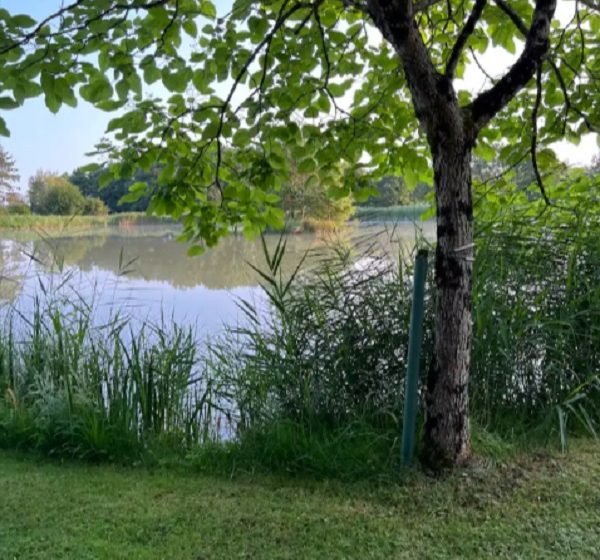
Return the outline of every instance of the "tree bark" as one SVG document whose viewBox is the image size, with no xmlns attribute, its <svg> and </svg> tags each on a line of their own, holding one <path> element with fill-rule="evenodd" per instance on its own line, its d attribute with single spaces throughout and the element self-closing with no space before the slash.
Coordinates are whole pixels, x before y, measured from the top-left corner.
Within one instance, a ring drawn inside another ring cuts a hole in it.
<svg viewBox="0 0 600 560">
<path fill-rule="evenodd" d="M 472 316 L 473 214 L 471 186 L 471 146 L 454 135 L 432 147 L 434 167 L 437 210 L 437 241 L 435 261 L 435 277 L 437 290 L 434 335 L 434 355 L 427 380 L 426 417 L 424 436 L 423 461 L 429 467 L 437 470 L 466 463 L 470 456 L 470 439 L 468 413 L 468 391 L 472 330 Z"/>
</svg>

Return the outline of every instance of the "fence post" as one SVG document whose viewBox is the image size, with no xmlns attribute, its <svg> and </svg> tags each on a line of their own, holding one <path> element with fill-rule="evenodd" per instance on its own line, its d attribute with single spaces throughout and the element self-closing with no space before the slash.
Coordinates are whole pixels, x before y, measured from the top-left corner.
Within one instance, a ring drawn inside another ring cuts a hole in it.
<svg viewBox="0 0 600 560">
<path fill-rule="evenodd" d="M 407 365 L 407 369 L 405 381 L 405 390 L 402 437 L 402 465 L 408 465 L 412 463 L 414 453 L 418 390 L 418 386 L 422 340 L 424 305 L 424 294 L 427 269 L 428 250 L 420 250 L 417 255 L 415 264 L 413 290 L 413 297 L 411 309 Z"/>
</svg>

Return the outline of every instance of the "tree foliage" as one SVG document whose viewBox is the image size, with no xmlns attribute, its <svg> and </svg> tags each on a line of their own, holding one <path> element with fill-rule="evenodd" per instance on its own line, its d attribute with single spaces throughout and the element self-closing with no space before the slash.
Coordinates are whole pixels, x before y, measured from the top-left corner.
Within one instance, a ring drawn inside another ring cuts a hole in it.
<svg viewBox="0 0 600 560">
<path fill-rule="evenodd" d="M 433 181 L 427 142 L 414 111 L 406 67 L 378 17 L 378 2 L 345 0 L 280 0 L 264 2 L 236 0 L 226 17 L 217 18 L 214 5 L 207 0 L 142 0 L 86 2 L 81 0 L 70 3 L 41 21 L 0 10 L 0 108 L 7 109 L 21 105 L 28 97 L 43 95 L 50 110 L 57 111 L 62 104 L 76 105 L 78 96 L 102 109 L 122 111 L 108 126 L 115 139 L 115 158 L 104 181 L 161 167 L 150 210 L 183 218 L 188 239 L 213 244 L 238 222 L 250 231 L 281 223 L 283 217 L 273 196 L 289 179 L 290 165 L 285 152 L 292 152 L 294 163 L 325 184 L 332 182 L 336 196 L 367 189 L 369 179 L 401 175 L 411 188 L 419 181 Z M 539 68 L 537 79 L 515 84 L 516 72 L 530 64 L 538 36 L 529 32 L 533 14 L 554 4 L 546 1 L 530 2 L 434 0 L 413 3 L 411 16 L 419 27 L 426 51 L 434 67 L 457 87 L 460 105 L 469 111 L 499 113 L 494 121 L 485 118 L 475 151 L 486 159 L 499 157 L 510 166 L 531 153 L 545 176 L 556 161 L 551 145 L 562 137 L 575 141 L 599 126 L 600 14 L 593 2 L 576 2 L 568 20 L 554 21 L 549 34 L 550 51 Z M 456 79 L 462 77 L 466 68 L 485 63 L 478 58 L 492 47 L 516 55 L 511 89 L 488 68 L 490 89 L 477 98 Z M 154 88 L 142 88 L 144 82 L 170 92 L 166 102 L 153 97 Z M 331 181 L 341 161 L 348 167 L 341 183 Z M 146 197 L 147 190 L 135 181 L 131 199 Z M 501 104 L 491 106 L 492 92 Z M 219 197 L 208 196 L 216 188 Z"/>
<path fill-rule="evenodd" d="M 29 180 L 29 199 L 31 210 L 34 214 L 47 215 L 73 215 L 77 214 L 98 215 L 108 214 L 108 209 L 101 199 L 83 196 L 76 186 L 71 183 L 66 176 L 48 172 L 40 171 Z"/>
</svg>

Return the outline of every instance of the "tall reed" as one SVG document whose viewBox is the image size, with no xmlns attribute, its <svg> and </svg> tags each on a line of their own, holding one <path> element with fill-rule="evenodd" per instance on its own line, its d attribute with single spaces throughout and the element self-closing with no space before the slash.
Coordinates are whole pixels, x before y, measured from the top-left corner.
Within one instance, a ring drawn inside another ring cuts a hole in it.
<svg viewBox="0 0 600 560">
<path fill-rule="evenodd" d="M 92 309 L 77 305 L 69 310 L 52 302 L 45 304 L 38 298 L 35 302 L 31 319 L 22 314 L 8 314 L 0 337 L 0 444 L 41 450 L 45 452 L 87 458 L 129 458 L 142 456 L 155 445 L 162 445 L 180 452 L 215 435 L 211 401 L 214 388 L 199 359 L 197 342 L 191 330 L 172 324 L 145 324 L 136 329 L 127 318 L 114 316 L 101 325 L 95 324 Z"/>
</svg>

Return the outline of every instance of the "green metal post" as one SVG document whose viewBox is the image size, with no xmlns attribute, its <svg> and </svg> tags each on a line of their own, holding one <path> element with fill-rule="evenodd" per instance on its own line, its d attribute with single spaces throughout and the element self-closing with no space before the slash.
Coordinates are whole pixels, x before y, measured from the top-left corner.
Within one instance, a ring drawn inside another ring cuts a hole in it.
<svg viewBox="0 0 600 560">
<path fill-rule="evenodd" d="M 422 340 L 424 305 L 424 297 L 428 255 L 427 250 L 420 250 L 417 254 L 414 273 L 413 295 L 410 322 L 408 356 L 407 361 L 407 369 L 405 381 L 405 391 L 402 438 L 402 463 L 407 466 L 412 462 L 414 453 L 418 391 L 418 385 Z"/>
</svg>

